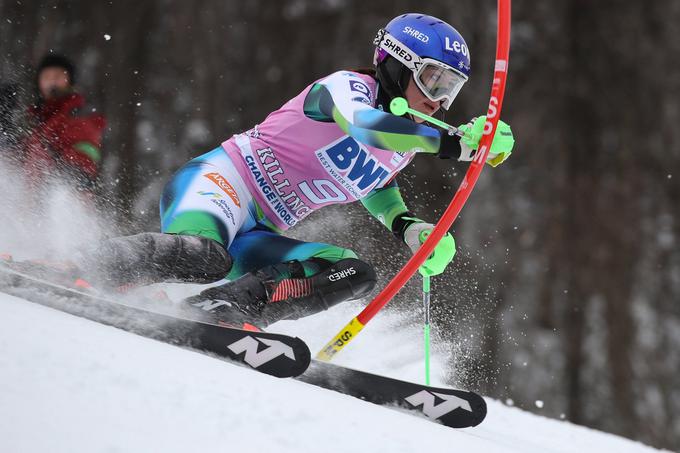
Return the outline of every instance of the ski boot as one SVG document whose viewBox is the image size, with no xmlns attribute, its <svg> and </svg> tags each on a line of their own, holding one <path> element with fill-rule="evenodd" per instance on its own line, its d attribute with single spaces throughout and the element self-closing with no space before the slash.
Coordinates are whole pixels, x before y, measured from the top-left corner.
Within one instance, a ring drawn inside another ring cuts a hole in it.
<svg viewBox="0 0 680 453">
<path fill-rule="evenodd" d="M 357 259 L 349 258 L 333 263 L 323 259 L 313 258 L 302 262 L 295 260 L 266 267 L 254 272 L 249 273 L 231 282 L 205 290 L 198 295 L 183 300 L 188 304 L 210 314 L 214 322 L 232 326 L 238 326 L 250 324 L 263 328 L 282 319 L 297 319 L 323 311 L 341 302 L 360 298 L 369 294 L 376 282 L 375 272 L 370 265 Z M 306 276 L 305 268 L 317 270 L 312 275 Z"/>
<path fill-rule="evenodd" d="M 108 239 L 96 248 L 82 253 L 78 263 L 79 267 L 88 271 L 94 281 L 109 288 L 120 289 L 122 293 L 127 289 L 154 283 L 171 282 L 182 282 L 203 284 L 215 282 L 225 277 L 231 268 L 232 262 L 231 257 L 222 245 L 213 240 L 197 236 L 175 234 L 153 233 L 148 232 L 135 235 Z"/>
</svg>

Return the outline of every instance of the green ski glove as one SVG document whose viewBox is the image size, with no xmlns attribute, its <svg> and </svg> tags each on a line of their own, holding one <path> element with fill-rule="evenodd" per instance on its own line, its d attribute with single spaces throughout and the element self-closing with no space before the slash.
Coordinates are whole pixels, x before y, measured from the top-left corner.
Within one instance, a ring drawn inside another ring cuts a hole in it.
<svg viewBox="0 0 680 453">
<path fill-rule="evenodd" d="M 514 144 L 514 139 L 512 131 L 509 125 L 503 121 L 499 120 L 492 144 L 488 154 L 486 162 L 493 167 L 497 166 L 508 158 L 512 152 Z M 466 134 L 460 139 L 461 153 L 459 160 L 465 161 L 469 161 L 473 160 L 479 146 L 479 143 L 483 134 L 486 117 L 487 116 L 483 115 L 472 120 L 467 124 L 459 126 L 458 129 Z"/>
<path fill-rule="evenodd" d="M 434 276 L 443 273 L 447 266 L 454 258 L 456 251 L 454 237 L 448 232 L 439 242 L 430 256 L 419 268 L 419 272 L 424 276 Z M 434 227 L 434 225 L 420 221 L 411 224 L 404 232 L 404 241 L 415 254 L 420 247 L 425 241 Z"/>
</svg>

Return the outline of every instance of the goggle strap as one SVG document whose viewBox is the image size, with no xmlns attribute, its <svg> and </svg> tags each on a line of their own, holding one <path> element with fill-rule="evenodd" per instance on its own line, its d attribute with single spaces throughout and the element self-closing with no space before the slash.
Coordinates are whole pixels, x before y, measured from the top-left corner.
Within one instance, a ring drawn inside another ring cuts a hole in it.
<svg viewBox="0 0 680 453">
<path fill-rule="evenodd" d="M 389 33 L 383 29 L 380 29 L 374 40 L 374 44 L 385 51 L 390 55 L 399 61 L 415 74 L 423 64 L 422 60 L 418 55 L 414 53 L 407 47 L 402 44 Z"/>
</svg>

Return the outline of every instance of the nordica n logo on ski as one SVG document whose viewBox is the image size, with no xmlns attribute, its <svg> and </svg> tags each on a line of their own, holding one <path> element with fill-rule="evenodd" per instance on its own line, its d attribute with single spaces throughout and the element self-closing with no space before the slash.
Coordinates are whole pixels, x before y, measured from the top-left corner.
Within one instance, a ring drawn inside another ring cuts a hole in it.
<svg viewBox="0 0 680 453">
<path fill-rule="evenodd" d="M 245 352 L 244 362 L 256 369 L 257 368 L 283 355 L 293 361 L 296 360 L 294 352 L 292 348 L 284 343 L 279 341 L 265 338 L 256 339 L 249 335 L 247 335 L 227 347 L 235 354 L 240 354 Z M 262 343 L 268 347 L 258 351 Z"/>
<path fill-rule="evenodd" d="M 463 409 L 472 413 L 473 411 L 468 401 L 464 399 L 451 395 L 434 392 L 429 392 L 424 389 L 417 393 L 405 398 L 408 403 L 415 407 L 422 405 L 422 412 L 428 417 L 432 419 L 437 419 L 459 408 Z M 440 404 L 435 404 L 435 396 L 443 400 Z"/>
</svg>

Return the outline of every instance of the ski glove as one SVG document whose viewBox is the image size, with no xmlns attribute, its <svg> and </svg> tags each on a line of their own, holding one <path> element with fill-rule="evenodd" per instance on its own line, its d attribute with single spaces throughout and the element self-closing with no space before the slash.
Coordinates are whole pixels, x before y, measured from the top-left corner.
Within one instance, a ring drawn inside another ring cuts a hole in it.
<svg viewBox="0 0 680 453">
<path fill-rule="evenodd" d="M 454 237 L 448 232 L 439 242 L 430 256 L 419 268 L 419 272 L 424 276 L 434 276 L 443 273 L 447 266 L 454 258 L 456 251 Z M 428 237 L 435 225 L 415 219 L 416 221 L 410 224 L 404 232 L 403 237 L 404 241 L 415 254 Z"/>
<path fill-rule="evenodd" d="M 508 124 L 499 120 L 492 144 L 487 157 L 486 162 L 493 167 L 497 166 L 508 158 L 512 152 L 514 144 L 514 139 L 512 131 Z M 459 159 L 461 161 L 472 161 L 476 154 L 483 133 L 486 120 L 486 115 L 472 119 L 468 124 L 459 126 L 458 129 L 466 134 L 460 140 L 461 153 Z"/>
</svg>

